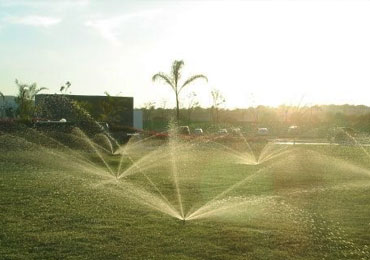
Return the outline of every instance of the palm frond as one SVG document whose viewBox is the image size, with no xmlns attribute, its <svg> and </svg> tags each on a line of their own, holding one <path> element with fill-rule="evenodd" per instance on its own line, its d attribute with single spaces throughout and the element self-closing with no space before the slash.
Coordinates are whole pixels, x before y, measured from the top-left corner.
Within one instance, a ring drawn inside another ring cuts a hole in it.
<svg viewBox="0 0 370 260">
<path fill-rule="evenodd" d="M 184 65 L 184 61 L 182 60 L 175 60 L 173 63 L 172 67 L 172 71 L 171 71 L 174 81 L 174 82 L 176 86 L 178 82 L 181 77 L 181 72 L 180 72 L 182 68 Z"/>
<path fill-rule="evenodd" d="M 195 75 L 186 80 L 179 90 L 179 92 L 186 86 L 191 83 L 197 79 L 201 79 L 202 78 L 206 80 L 208 83 L 208 79 L 205 75 L 199 74 L 197 75 Z"/>
<path fill-rule="evenodd" d="M 30 85 L 29 85 L 25 88 L 27 88 L 27 93 L 29 96 L 29 98 L 32 98 L 35 94 L 36 96 L 37 89 L 37 85 L 38 84 L 34 83 Z"/>
<path fill-rule="evenodd" d="M 28 93 L 26 93 L 28 97 L 26 98 L 33 99 L 34 99 L 36 95 L 40 92 L 44 90 L 48 90 L 47 89 L 46 87 L 37 88 L 37 84 L 36 83 L 32 83 L 34 84 L 30 85 L 26 91 Z"/>
<path fill-rule="evenodd" d="M 170 77 L 167 75 L 161 72 L 158 73 L 154 75 L 153 74 L 152 80 L 153 82 L 158 80 L 159 79 L 163 80 L 165 82 L 169 85 L 170 85 L 173 90 L 175 90 L 175 87 L 172 81 L 171 77 Z"/>
<path fill-rule="evenodd" d="M 42 91 L 44 90 L 48 90 L 48 88 L 44 87 L 42 87 L 38 89 L 34 92 L 37 94 Z"/>
</svg>

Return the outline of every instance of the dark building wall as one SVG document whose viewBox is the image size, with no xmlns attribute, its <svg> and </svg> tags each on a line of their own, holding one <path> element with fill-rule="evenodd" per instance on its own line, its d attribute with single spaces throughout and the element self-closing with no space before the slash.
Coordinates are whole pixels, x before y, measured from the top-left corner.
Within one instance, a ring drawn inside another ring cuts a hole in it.
<svg viewBox="0 0 370 260">
<path fill-rule="evenodd" d="M 100 121 L 104 121 L 122 126 L 133 127 L 133 98 L 131 97 L 100 96 L 69 95 L 68 95 L 64 95 L 63 97 L 71 101 L 77 101 L 80 107 L 86 110 L 95 120 Z M 55 101 L 55 106 L 58 106 L 58 103 L 62 96 L 58 95 L 41 94 L 36 96 L 35 101 L 36 105 L 46 103 L 45 101 Z M 54 112 L 50 115 L 48 119 L 58 119 Z M 59 113 L 58 117 L 62 116 Z"/>
</svg>

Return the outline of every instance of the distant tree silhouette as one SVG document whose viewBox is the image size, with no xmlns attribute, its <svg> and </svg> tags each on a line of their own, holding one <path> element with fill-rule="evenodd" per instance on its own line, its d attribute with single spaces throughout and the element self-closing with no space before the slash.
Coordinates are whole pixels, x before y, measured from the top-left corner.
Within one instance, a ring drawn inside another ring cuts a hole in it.
<svg viewBox="0 0 370 260">
<path fill-rule="evenodd" d="M 179 105 L 179 95 L 183 88 L 185 87 L 197 79 L 203 78 L 207 81 L 208 81 L 207 77 L 204 75 L 200 74 L 194 75 L 185 80 L 183 84 L 179 84 L 179 80 L 181 79 L 181 70 L 185 63 L 181 60 L 175 60 L 172 65 L 172 69 L 170 75 L 168 75 L 162 72 L 160 72 L 156 74 L 152 77 L 153 82 L 160 79 L 170 86 L 175 93 L 176 103 L 176 118 L 178 122 L 180 118 Z"/>
<path fill-rule="evenodd" d="M 186 98 L 187 98 L 188 102 L 186 107 L 185 108 L 187 112 L 187 116 L 189 123 L 191 120 L 191 115 L 195 108 L 200 106 L 198 99 L 197 101 L 197 96 L 195 92 L 192 92 L 188 94 Z"/>
<path fill-rule="evenodd" d="M 151 117 L 152 113 L 155 109 L 155 102 L 147 102 L 143 104 L 144 113 L 145 117 L 145 121 L 146 121 L 148 125 L 149 123 L 152 129 L 153 124 L 153 120 L 152 122 Z"/>
<path fill-rule="evenodd" d="M 1 115 L 3 118 L 5 115 L 5 98 L 4 94 L 0 91 L 0 95 L 2 99 Z"/>
<path fill-rule="evenodd" d="M 226 101 L 224 97 L 218 89 L 214 89 L 211 91 L 212 101 L 212 111 L 215 111 L 211 114 L 213 114 L 213 118 L 216 123 L 218 123 L 219 119 L 219 109 L 220 105 L 224 104 Z M 215 114 L 217 115 L 214 115 Z"/>
</svg>

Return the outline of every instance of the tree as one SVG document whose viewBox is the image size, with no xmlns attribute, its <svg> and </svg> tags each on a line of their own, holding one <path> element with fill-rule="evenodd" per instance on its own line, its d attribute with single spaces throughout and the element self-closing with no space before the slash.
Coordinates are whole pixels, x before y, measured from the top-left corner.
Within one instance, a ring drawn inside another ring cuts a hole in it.
<svg viewBox="0 0 370 260">
<path fill-rule="evenodd" d="M 5 115 L 5 98 L 4 94 L 0 91 L 0 95 L 2 99 L 1 115 L 1 117 L 4 117 Z"/>
<path fill-rule="evenodd" d="M 18 88 L 18 95 L 15 99 L 16 103 L 18 104 L 18 108 L 17 112 L 19 117 L 22 119 L 26 119 L 26 120 L 30 119 L 33 115 L 35 111 L 35 107 L 34 103 L 35 97 L 39 92 L 48 89 L 43 87 L 39 88 L 38 88 L 36 83 L 30 84 L 31 85 L 27 84 L 20 83 L 16 78 L 15 82 Z"/>
<path fill-rule="evenodd" d="M 212 112 L 213 118 L 213 120 L 218 123 L 219 118 L 219 114 L 218 112 L 220 105 L 224 104 L 226 101 L 222 94 L 221 93 L 218 89 L 214 89 L 211 91 L 212 101 L 212 108 L 213 114 Z M 214 115 L 215 114 L 217 115 Z"/>
<path fill-rule="evenodd" d="M 166 110 L 167 100 L 165 99 L 163 99 L 160 101 L 159 108 L 161 111 L 161 116 L 162 120 L 165 120 L 166 118 Z"/>
<path fill-rule="evenodd" d="M 201 74 L 194 75 L 185 80 L 183 84 L 179 84 L 179 80 L 181 79 L 181 70 L 185 63 L 181 60 L 175 60 L 172 65 L 171 75 L 168 75 L 162 72 L 156 73 L 158 74 L 153 75 L 152 80 L 153 82 L 160 79 L 170 86 L 175 93 L 176 103 L 176 118 L 178 122 L 180 118 L 179 105 L 179 95 L 180 93 L 183 89 L 185 87 L 197 79 L 201 79 L 202 78 L 206 80 L 208 83 L 208 78 L 205 76 Z"/>
<path fill-rule="evenodd" d="M 192 92 L 188 94 L 187 97 L 188 102 L 186 107 L 188 120 L 190 123 L 191 119 L 191 115 L 193 111 L 196 107 L 199 107 L 199 101 L 197 100 L 197 96 L 195 92 Z"/>
<path fill-rule="evenodd" d="M 148 125 L 149 123 L 152 129 L 153 123 L 151 119 L 151 115 L 155 108 L 155 102 L 147 102 L 143 104 L 143 108 L 144 112 L 145 120 Z"/>
<path fill-rule="evenodd" d="M 118 122 L 121 116 L 125 111 L 125 107 L 122 103 L 122 99 L 117 99 L 117 97 L 111 95 L 106 91 L 105 90 L 106 99 L 105 99 L 99 104 L 102 112 L 97 118 L 99 120 L 113 122 Z"/>
<path fill-rule="evenodd" d="M 282 105 L 280 105 L 279 108 L 280 113 L 282 114 L 284 123 L 286 124 L 288 123 L 288 119 L 289 111 L 291 107 L 284 104 Z"/>
</svg>

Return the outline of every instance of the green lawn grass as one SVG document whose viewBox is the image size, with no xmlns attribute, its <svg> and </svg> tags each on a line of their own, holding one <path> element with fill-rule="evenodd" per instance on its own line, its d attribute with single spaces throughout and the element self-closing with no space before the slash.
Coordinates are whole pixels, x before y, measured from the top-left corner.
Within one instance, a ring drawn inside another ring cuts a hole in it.
<svg viewBox="0 0 370 260">
<path fill-rule="evenodd" d="M 225 146 L 197 141 L 173 143 L 171 147 L 144 142 L 139 145 L 129 144 L 127 151 L 130 157 L 125 156 L 122 162 L 122 178 L 116 180 L 107 169 L 106 163 L 116 175 L 121 156 L 108 155 L 103 149 L 97 149 L 106 162 L 105 165 L 93 149 L 68 148 L 59 144 L 51 146 L 51 139 L 33 134 L 0 137 L 0 259 L 7 259 L 343 259 L 369 259 L 370 227 L 370 159 L 359 146 L 307 146 L 269 147 L 268 155 L 278 151 L 277 156 L 258 165 L 247 165 L 242 158 L 250 150 L 239 145 L 224 143 Z M 181 215 L 178 189 L 181 196 L 182 211 L 189 216 L 193 212 L 198 212 L 197 216 L 184 222 L 172 216 L 165 207 L 171 204 L 174 211 Z M 259 152 L 266 144 L 261 144 L 251 148 Z M 132 160 L 137 163 L 132 168 Z M 174 179 L 178 180 L 177 188 Z"/>
</svg>

